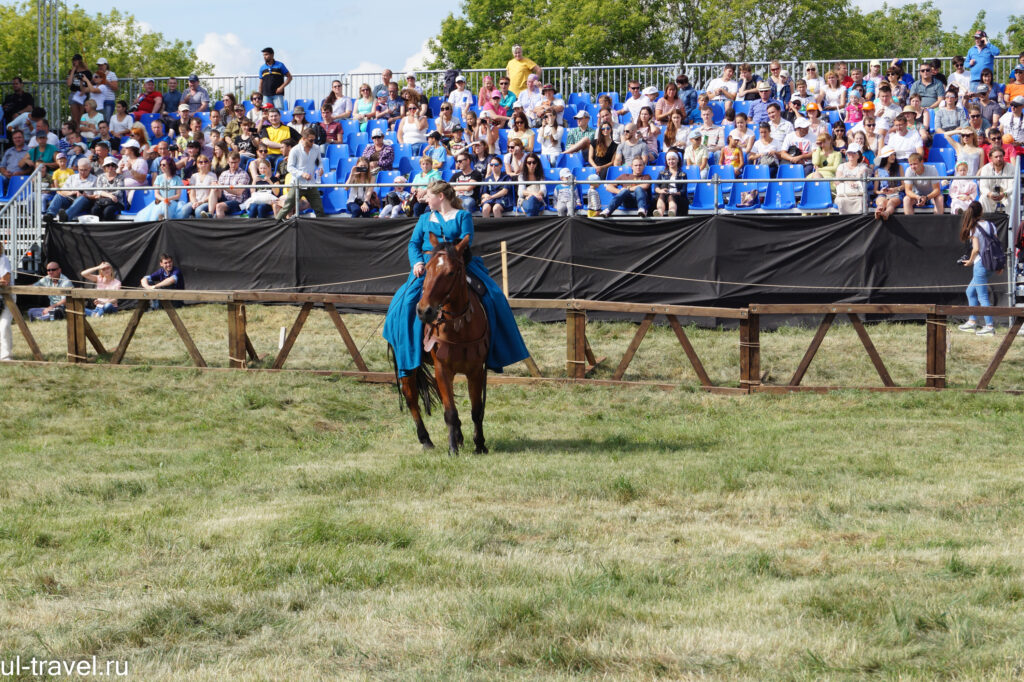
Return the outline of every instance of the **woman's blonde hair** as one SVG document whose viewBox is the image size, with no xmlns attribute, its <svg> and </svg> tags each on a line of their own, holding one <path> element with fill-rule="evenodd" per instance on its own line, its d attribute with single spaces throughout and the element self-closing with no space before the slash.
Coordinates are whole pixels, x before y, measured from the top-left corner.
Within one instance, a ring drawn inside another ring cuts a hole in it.
<svg viewBox="0 0 1024 682">
<path fill-rule="evenodd" d="M 428 184 L 427 191 L 433 194 L 442 196 L 446 200 L 456 209 L 460 209 L 463 207 L 460 199 L 455 193 L 454 188 L 449 183 L 442 180 L 435 179 Z"/>
</svg>

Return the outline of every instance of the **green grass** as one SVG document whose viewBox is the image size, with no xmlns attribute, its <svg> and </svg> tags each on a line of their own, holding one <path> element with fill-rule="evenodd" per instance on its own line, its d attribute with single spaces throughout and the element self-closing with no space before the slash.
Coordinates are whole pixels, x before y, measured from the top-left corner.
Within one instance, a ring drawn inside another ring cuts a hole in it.
<svg viewBox="0 0 1024 682">
<path fill-rule="evenodd" d="M 1024 494 L 1019 461 L 1024 440 L 1021 398 L 1005 394 L 935 393 L 719 396 L 691 390 L 551 385 L 490 387 L 486 427 L 490 455 L 457 457 L 419 452 L 409 415 L 398 412 L 394 388 L 302 373 L 213 373 L 140 367 L 124 370 L 3 366 L 0 380 L 0 657 L 128 660 L 132 680 L 402 679 L 710 679 L 715 680 L 1012 679 L 1024 668 Z M 827 341 L 806 383 L 878 383 L 851 330 L 842 327 Z M 907 325 L 869 327 L 897 382 L 923 376 L 923 328 Z M 695 383 L 670 330 L 654 329 L 627 377 Z M 184 364 L 188 359 L 164 316 L 147 315 L 128 360 Z M 694 330 L 694 342 L 717 382 L 736 381 L 736 333 Z M 792 329 L 763 335 L 764 369 L 788 378 L 812 332 Z M 323 333 L 301 337 L 290 365 L 351 368 L 323 313 Z M 528 343 L 547 370 L 565 363 L 561 326 L 524 325 Z M 186 309 L 207 359 L 227 354 L 224 332 L 197 329 L 224 321 L 217 309 Z M 951 336 L 962 378 L 979 374 L 995 342 Z M 630 325 L 594 324 L 589 332 L 596 352 L 616 362 L 633 330 Z M 277 328 L 294 309 L 253 309 L 248 314 L 258 349 L 276 347 Z M 357 344 L 366 340 L 368 363 L 383 367 L 373 332 L 379 317 L 348 316 Z M 62 353 L 63 325 L 33 325 L 49 355 Z M 1005 388 L 1022 382 L 1016 345 L 998 377 Z M 120 335 L 124 316 L 96 324 L 103 340 Z M 437 413 L 427 421 L 436 442 L 443 442 L 443 423 Z"/>
</svg>

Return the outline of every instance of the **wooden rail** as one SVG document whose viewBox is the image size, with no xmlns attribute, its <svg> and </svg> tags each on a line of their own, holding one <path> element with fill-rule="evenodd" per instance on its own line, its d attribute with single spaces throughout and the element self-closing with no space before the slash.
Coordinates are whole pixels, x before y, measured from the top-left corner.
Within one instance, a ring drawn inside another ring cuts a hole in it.
<svg viewBox="0 0 1024 682">
<path fill-rule="evenodd" d="M 661 382 L 632 382 L 624 379 L 631 362 L 658 316 L 663 316 L 675 335 L 703 390 L 726 393 L 821 391 L 844 387 L 801 385 L 837 315 L 847 316 L 883 386 L 858 387 L 870 390 L 933 390 L 946 388 L 947 332 L 950 317 L 974 314 L 1014 319 L 973 390 L 987 390 L 1024 322 L 1024 308 L 947 306 L 915 304 L 752 304 L 743 308 L 628 303 L 577 299 L 509 299 L 513 309 L 565 310 L 566 322 L 566 359 L 564 375 L 544 377 L 532 356 L 525 361 L 530 377 L 494 377 L 498 381 L 555 381 L 588 382 L 614 385 L 634 383 L 672 387 Z M 164 310 L 196 368 L 209 368 L 173 303 L 185 301 L 227 305 L 227 369 L 248 369 L 260 360 L 247 331 L 246 305 L 274 303 L 300 304 L 299 311 L 269 369 L 281 370 L 312 312 L 320 306 L 329 317 L 358 371 L 340 373 L 370 381 L 394 381 L 389 367 L 371 371 L 347 327 L 338 307 L 382 309 L 391 301 L 389 296 L 346 294 L 229 291 L 124 290 L 103 292 L 103 297 L 138 301 L 116 348 L 105 348 L 84 314 L 86 302 L 97 295 L 96 289 L 42 289 L 25 285 L 0 290 L 36 362 L 45 361 L 39 347 L 11 295 L 66 295 L 67 362 L 90 363 L 89 344 L 98 355 L 109 355 L 109 365 L 120 365 L 144 315 L 151 307 Z M 921 317 L 925 320 L 926 360 L 923 385 L 896 386 L 861 317 L 869 313 Z M 787 384 L 765 384 L 761 375 L 761 347 L 760 318 L 765 315 L 822 315 L 821 323 Z M 678 317 L 732 319 L 738 321 L 739 362 L 737 382 L 728 386 L 713 383 Z M 588 312 L 617 312 L 642 316 L 635 333 L 614 369 L 611 380 L 588 377 L 607 358 L 597 358 L 587 337 Z"/>
</svg>

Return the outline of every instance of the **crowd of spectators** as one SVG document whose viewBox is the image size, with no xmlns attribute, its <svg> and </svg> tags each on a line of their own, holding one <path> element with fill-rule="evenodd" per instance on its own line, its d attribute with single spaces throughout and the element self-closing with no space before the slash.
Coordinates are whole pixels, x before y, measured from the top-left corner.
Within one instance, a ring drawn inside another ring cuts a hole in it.
<svg viewBox="0 0 1024 682">
<path fill-rule="evenodd" d="M 996 49 L 980 30 L 968 55 L 952 59 L 953 73 L 943 74 L 938 60 L 922 62 L 917 74 L 904 73 L 902 61 L 871 61 L 866 72 L 838 61 L 822 73 L 816 63 L 805 63 L 803 75 L 788 74 L 776 60 L 762 76 L 748 64 L 728 64 L 699 90 L 684 73 L 666 84 L 631 81 L 622 100 L 617 92 L 564 98 L 517 44 L 501 78 L 483 77 L 478 93 L 470 90 L 462 74 L 452 79 L 450 92 L 433 106 L 411 73 L 403 86 L 385 69 L 379 85 L 362 84 L 355 100 L 343 96 L 341 82 L 336 80 L 316 111 L 308 100 L 282 111 L 291 74 L 268 47 L 263 50 L 259 89 L 251 93 L 248 106 L 229 92 L 214 102 L 195 74 L 180 88 L 172 77 L 162 92 L 151 77 L 132 101 L 121 97 L 117 76 L 102 57 L 93 70 L 76 54 L 67 77 L 71 115 L 56 132 L 18 78 L 2 103 L 11 146 L 0 160 L 0 172 L 6 179 L 41 169 L 52 189 L 45 208 L 46 219 L 72 220 L 90 214 L 101 220 L 113 220 L 132 205 L 132 187 L 156 186 L 144 206 L 134 206 L 135 219 L 287 215 L 307 209 L 323 215 L 319 191 L 287 192 L 287 185 L 324 182 L 350 185 L 330 212 L 345 210 L 354 217 L 419 215 L 424 209 L 423 188 L 434 177 L 451 181 L 466 207 L 489 216 L 587 210 L 590 215 L 609 215 L 621 206 L 642 216 L 686 214 L 694 184 L 727 167 L 739 178 L 748 166 L 765 167 L 773 179 L 784 166 L 796 167 L 806 178 L 854 181 L 831 185 L 839 212 L 859 212 L 869 203 L 881 219 L 902 211 L 960 209 L 977 198 L 987 210 L 1005 210 L 1013 158 L 1024 152 L 1024 52 L 1006 85 L 992 79 Z M 1007 181 L 957 180 L 945 191 L 955 168 L 956 175 L 1000 175 Z M 737 205 L 751 208 L 763 198 L 747 191 Z M 341 159 L 331 153 L 333 145 L 348 150 Z M 906 174 L 908 181 L 887 181 Z"/>
</svg>

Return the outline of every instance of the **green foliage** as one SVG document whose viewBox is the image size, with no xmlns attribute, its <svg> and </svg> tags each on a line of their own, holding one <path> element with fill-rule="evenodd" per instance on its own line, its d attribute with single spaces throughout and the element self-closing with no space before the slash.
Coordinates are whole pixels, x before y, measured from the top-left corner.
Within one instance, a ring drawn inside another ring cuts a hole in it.
<svg viewBox="0 0 1024 682">
<path fill-rule="evenodd" d="M 191 41 L 168 40 L 160 32 L 145 31 L 132 14 L 113 9 L 106 13 L 90 14 L 76 5 L 69 7 L 62 3 L 59 21 L 59 68 L 62 79 L 70 67 L 70 56 L 80 52 L 91 66 L 101 56 L 108 58 L 111 68 L 120 78 L 137 77 L 145 75 L 178 75 L 194 72 L 210 72 L 213 66 L 198 59 Z M 17 75 L 31 81 L 37 78 L 37 19 L 35 4 L 27 0 L 13 5 L 0 5 L 0 48 L 5 56 L 0 72 L 0 79 L 8 80 Z"/>
<path fill-rule="evenodd" d="M 433 68 L 500 68 L 508 61 L 513 43 L 523 44 L 524 54 L 543 66 L 699 62 L 731 60 L 868 58 L 882 56 L 924 57 L 966 54 L 975 29 L 985 27 L 985 11 L 981 10 L 970 27 L 943 29 L 941 12 L 931 0 L 897 6 L 886 5 L 865 14 L 851 0 L 780 0 L 770 3 L 748 0 L 723 3 L 712 0 L 677 0 L 627 3 L 584 0 L 575 3 L 523 2 L 516 0 L 463 0 L 460 14 L 450 14 L 442 23 L 440 33 L 432 39 Z M 1012 16 L 1004 35 L 992 41 L 1004 50 L 1024 50 L 1024 16 Z"/>
</svg>

